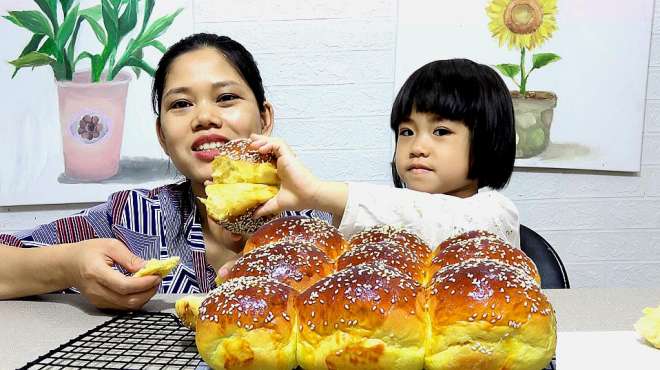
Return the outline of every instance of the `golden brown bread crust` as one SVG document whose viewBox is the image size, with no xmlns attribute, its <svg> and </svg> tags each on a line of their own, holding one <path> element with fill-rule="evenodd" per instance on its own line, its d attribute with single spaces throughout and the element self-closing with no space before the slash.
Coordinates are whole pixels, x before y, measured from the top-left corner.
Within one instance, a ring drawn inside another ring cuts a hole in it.
<svg viewBox="0 0 660 370">
<path fill-rule="evenodd" d="M 229 141 L 220 147 L 218 156 L 226 156 L 233 160 L 239 160 L 254 163 L 270 163 L 274 165 L 276 164 L 276 157 L 270 153 L 262 153 L 249 147 L 251 140 L 243 138 L 241 139 L 236 139 Z"/>
<path fill-rule="evenodd" d="M 540 369 L 552 359 L 556 343 L 556 322 L 553 308 L 534 280 L 517 269 L 496 261 L 471 260 L 448 266 L 437 272 L 426 289 L 432 336 L 427 344 L 426 365 L 427 369 L 444 368 L 483 368 Z"/>
<path fill-rule="evenodd" d="M 382 263 L 399 271 L 409 276 L 421 284 L 426 284 L 426 267 L 422 260 L 411 250 L 392 240 L 385 240 L 377 242 L 364 242 L 353 247 L 337 259 L 337 270 L 342 270 L 348 267 L 355 266 L 364 263 Z"/>
<path fill-rule="evenodd" d="M 460 245 L 477 240 L 487 240 L 504 242 L 501 238 L 494 234 L 488 231 L 482 230 L 472 230 L 454 236 L 445 240 L 438 245 L 434 250 L 435 255 L 450 246 L 456 244 Z"/>
<path fill-rule="evenodd" d="M 368 243 L 378 242 L 388 240 L 398 243 L 407 249 L 412 250 L 424 264 L 429 262 L 432 256 L 432 252 L 427 244 L 417 235 L 403 228 L 399 228 L 387 225 L 376 225 L 352 236 L 349 240 L 349 249 L 357 245 Z"/>
<path fill-rule="evenodd" d="M 426 336 L 427 315 L 424 311 L 424 291 L 421 285 L 409 277 L 383 264 L 361 264 L 340 271 L 318 282 L 299 295 L 296 302 L 299 320 L 298 361 L 303 368 L 391 368 L 395 360 L 403 368 L 410 368 L 411 364 L 422 365 L 424 341 Z"/>
<path fill-rule="evenodd" d="M 437 271 L 446 266 L 458 263 L 472 259 L 489 260 L 498 261 L 520 269 L 525 273 L 530 276 L 540 285 L 541 280 L 536 265 L 522 250 L 513 248 L 508 244 L 498 238 L 482 237 L 477 237 L 470 239 L 463 239 L 459 242 L 455 242 L 436 250 L 436 255 L 432 260 L 429 269 L 429 275 L 432 276 Z"/>
<path fill-rule="evenodd" d="M 294 303 L 297 293 L 293 288 L 271 279 L 262 277 L 240 277 L 228 281 L 209 293 L 201 305 L 196 325 L 196 341 L 197 347 L 204 361 L 214 368 L 285 369 L 291 363 L 295 364 L 295 328 L 296 318 Z"/>
<path fill-rule="evenodd" d="M 244 252 L 246 253 L 257 247 L 284 239 L 300 240 L 311 243 L 324 252 L 333 260 L 337 258 L 347 248 L 347 243 L 337 229 L 320 219 L 308 218 L 300 216 L 288 216 L 275 219 L 264 225 L 260 228 L 248 239 L 244 248 Z"/>
<path fill-rule="evenodd" d="M 239 258 L 227 276 L 227 280 L 241 276 L 264 276 L 287 284 L 300 292 L 325 277 L 333 273 L 335 268 L 334 262 L 323 252 L 311 243 L 289 240 L 280 240 L 280 241 L 265 245 L 250 251 Z"/>
</svg>

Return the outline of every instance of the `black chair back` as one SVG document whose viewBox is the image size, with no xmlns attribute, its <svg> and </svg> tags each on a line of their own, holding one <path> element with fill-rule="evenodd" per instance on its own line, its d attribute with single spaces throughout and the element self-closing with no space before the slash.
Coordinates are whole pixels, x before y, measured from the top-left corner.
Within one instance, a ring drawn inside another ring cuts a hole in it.
<svg viewBox="0 0 660 370">
<path fill-rule="evenodd" d="M 570 286 L 566 270 L 558 254 L 546 240 L 537 233 L 529 228 L 521 224 L 520 227 L 520 242 L 522 251 L 528 255 L 537 266 L 542 282 L 542 288 L 557 289 L 565 289 L 570 288 Z"/>
</svg>

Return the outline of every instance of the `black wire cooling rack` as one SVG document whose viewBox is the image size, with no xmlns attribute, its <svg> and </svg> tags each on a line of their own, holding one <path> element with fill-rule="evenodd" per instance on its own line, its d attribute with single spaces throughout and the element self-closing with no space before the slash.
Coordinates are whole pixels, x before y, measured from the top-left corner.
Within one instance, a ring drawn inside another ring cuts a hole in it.
<svg viewBox="0 0 660 370">
<path fill-rule="evenodd" d="M 29 363 L 20 369 L 173 369 L 209 369 L 198 354 L 195 344 L 194 333 L 180 323 L 174 315 L 166 313 L 153 313 L 141 312 L 122 315 L 111 319 Z"/>
<path fill-rule="evenodd" d="M 181 324 L 173 314 L 141 312 L 126 314 L 113 318 L 64 344 L 22 367 L 21 369 L 166 369 L 178 369 L 195 370 L 209 369 L 200 357 L 197 351 L 193 332 Z M 551 362 L 544 370 L 556 370 L 555 358 Z"/>
</svg>

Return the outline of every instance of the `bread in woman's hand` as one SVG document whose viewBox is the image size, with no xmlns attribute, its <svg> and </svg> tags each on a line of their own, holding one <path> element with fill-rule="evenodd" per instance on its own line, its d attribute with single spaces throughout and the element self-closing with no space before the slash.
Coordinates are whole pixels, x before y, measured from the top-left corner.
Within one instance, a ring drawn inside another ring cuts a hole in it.
<svg viewBox="0 0 660 370">
<path fill-rule="evenodd" d="M 196 345 L 203 360 L 214 369 L 270 370 L 287 370 L 296 367 L 296 313 L 293 305 L 298 292 L 287 285 L 268 278 L 247 276 L 228 280 L 210 293 L 202 302 L 196 324 Z"/>
<path fill-rule="evenodd" d="M 429 370 L 440 369 L 512 369 L 538 370 L 547 365 L 553 357 L 556 345 L 556 321 L 553 308 L 534 280 L 519 269 L 497 261 L 489 260 L 470 260 L 447 266 L 436 272 L 427 288 L 427 299 L 430 322 L 430 335 L 426 347 L 425 369 Z"/>
<path fill-rule="evenodd" d="M 258 276 L 267 277 L 289 285 L 298 291 L 303 291 L 316 282 L 334 272 L 335 264 L 326 254 L 311 243 L 300 241 L 283 239 L 272 243 L 261 246 L 248 252 L 239 258 L 228 274 L 227 280 L 242 276 Z"/>
<path fill-rule="evenodd" d="M 150 275 L 158 275 L 164 277 L 168 275 L 178 264 L 180 260 L 180 256 L 174 256 L 169 258 L 161 260 L 159 259 L 152 259 L 148 260 L 144 267 L 137 271 L 133 276 L 136 277 L 140 277 Z"/>
<path fill-rule="evenodd" d="M 424 296 L 422 286 L 408 276 L 382 264 L 362 264 L 339 271 L 319 281 L 298 296 L 296 303 L 299 319 L 299 332 L 297 348 L 297 359 L 300 366 L 305 369 L 422 369 L 428 319 L 424 309 Z"/>
<path fill-rule="evenodd" d="M 228 230 L 235 233 L 251 233 L 273 217 L 264 217 L 257 219 L 252 219 L 252 214 L 256 208 L 276 195 L 279 188 L 279 180 L 276 173 L 275 158 L 271 155 L 263 154 L 249 148 L 250 141 L 246 139 L 238 139 L 227 142 L 219 148 L 219 155 L 212 161 L 213 175 L 213 183 L 206 185 L 205 190 L 207 198 L 199 198 L 205 206 L 210 217 Z"/>
<path fill-rule="evenodd" d="M 275 219 L 262 226 L 250 236 L 246 242 L 244 252 L 246 253 L 257 247 L 277 241 L 285 239 L 307 242 L 313 244 L 328 255 L 333 260 L 343 253 L 347 247 L 347 243 L 337 229 L 332 226 L 323 220 L 298 216 L 288 216 Z"/>
</svg>

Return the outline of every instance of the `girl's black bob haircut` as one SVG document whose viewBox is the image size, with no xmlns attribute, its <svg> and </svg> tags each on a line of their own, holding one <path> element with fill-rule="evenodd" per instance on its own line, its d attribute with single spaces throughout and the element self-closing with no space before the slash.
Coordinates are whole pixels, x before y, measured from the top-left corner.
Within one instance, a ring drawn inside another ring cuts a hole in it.
<svg viewBox="0 0 660 370">
<path fill-rule="evenodd" d="M 501 78 L 492 68 L 466 59 L 451 59 L 431 62 L 416 70 L 406 81 L 397 95 L 392 108 L 390 125 L 398 142 L 398 124 L 409 119 L 413 109 L 420 113 L 429 113 L 448 120 L 464 122 L 470 131 L 470 167 L 468 171 L 468 178 L 477 180 L 479 188 L 486 187 L 501 189 L 508 183 L 513 171 L 515 156 L 515 133 L 513 109 L 510 92 Z M 404 186 L 392 161 L 392 173 L 395 186 L 400 188 Z"/>
</svg>

